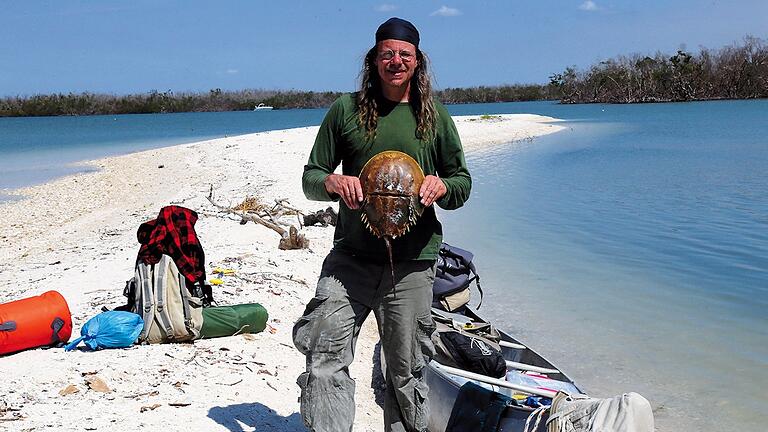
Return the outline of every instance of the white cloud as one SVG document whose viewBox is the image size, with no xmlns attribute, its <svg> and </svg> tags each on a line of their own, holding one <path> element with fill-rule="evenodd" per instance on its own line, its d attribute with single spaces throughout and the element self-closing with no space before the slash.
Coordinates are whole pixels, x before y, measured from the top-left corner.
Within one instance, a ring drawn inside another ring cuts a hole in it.
<svg viewBox="0 0 768 432">
<path fill-rule="evenodd" d="M 397 5 L 388 4 L 384 3 L 386 4 L 382 4 L 375 7 L 375 10 L 379 12 L 389 12 L 393 11 L 397 9 Z"/>
<path fill-rule="evenodd" d="M 455 8 L 451 8 L 444 5 L 437 10 L 431 13 L 430 16 L 445 16 L 443 17 L 456 16 L 460 15 L 463 13 L 461 11 Z"/>
<path fill-rule="evenodd" d="M 585 0 L 579 7 L 579 9 L 586 11 L 595 11 L 599 9 L 597 5 L 594 1 L 590 0 Z"/>
<path fill-rule="evenodd" d="M 226 73 L 232 75 L 240 73 L 238 69 L 228 69 L 227 68 Z"/>
</svg>

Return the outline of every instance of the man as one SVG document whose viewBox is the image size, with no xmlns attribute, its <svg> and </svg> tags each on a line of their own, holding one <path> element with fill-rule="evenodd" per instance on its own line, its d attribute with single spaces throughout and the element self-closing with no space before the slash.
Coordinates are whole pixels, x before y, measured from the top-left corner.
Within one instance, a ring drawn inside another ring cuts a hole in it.
<svg viewBox="0 0 768 432">
<path fill-rule="evenodd" d="M 331 107 L 320 128 L 303 175 L 302 184 L 306 197 L 316 200 L 340 200 L 333 248 L 324 261 L 315 295 L 293 328 L 294 344 L 306 357 L 306 371 L 297 379 L 301 390 L 301 412 L 306 426 L 313 431 L 326 432 L 351 431 L 354 418 L 354 383 L 348 372 L 361 326 L 371 310 L 377 318 L 386 366 L 385 431 L 426 431 L 428 418 L 426 410 L 427 389 L 422 370 L 434 352 L 430 337 L 435 328 L 430 313 L 436 258 L 442 238 L 442 228 L 435 214 L 434 203 L 445 209 L 457 209 L 469 198 L 471 183 L 458 134 L 450 116 L 442 105 L 432 100 L 427 58 L 419 49 L 419 32 L 410 22 L 392 17 L 377 29 L 375 46 L 365 55 L 361 92 L 341 96 Z M 396 284 L 394 288 L 384 241 L 373 236 L 361 223 L 360 210 L 363 194 L 358 176 L 364 164 L 373 156 L 385 150 L 397 150 L 410 154 L 420 165 L 426 176 L 418 195 L 426 209 L 410 232 L 392 241 Z M 343 174 L 333 174 L 340 163 Z"/>
</svg>

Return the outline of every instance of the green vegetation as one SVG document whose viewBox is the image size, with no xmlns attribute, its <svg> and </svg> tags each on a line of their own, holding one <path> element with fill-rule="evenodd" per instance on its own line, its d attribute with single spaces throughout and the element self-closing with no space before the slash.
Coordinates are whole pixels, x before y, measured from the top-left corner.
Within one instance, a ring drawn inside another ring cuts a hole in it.
<svg viewBox="0 0 768 432">
<path fill-rule="evenodd" d="M 442 102 L 446 104 L 481 103 L 526 101 L 541 100 L 554 100 L 559 99 L 558 89 L 549 85 L 538 85 L 533 84 L 529 85 L 484 86 L 467 88 L 449 88 L 436 92 L 437 98 Z"/>
<path fill-rule="evenodd" d="M 40 116 L 151 113 L 234 111 L 251 110 L 260 103 L 278 108 L 307 108 L 327 106 L 341 94 L 333 92 L 303 92 L 293 91 L 283 92 L 259 90 L 227 91 L 213 89 L 206 93 L 174 93 L 170 90 L 165 92 L 152 91 L 146 94 L 120 96 L 88 93 L 70 94 L 36 95 L 29 97 L 11 97 L 0 99 L 0 116 Z"/>
<path fill-rule="evenodd" d="M 562 103 L 627 103 L 684 101 L 722 99 L 748 99 L 768 97 L 768 47 L 764 40 L 749 36 L 741 44 L 729 46 L 716 50 L 702 48 L 697 55 L 681 49 L 673 56 L 657 53 L 653 57 L 640 55 L 624 56 L 601 62 L 582 72 L 570 67 L 563 72 L 552 76 L 550 85 L 558 89 Z"/>
<path fill-rule="evenodd" d="M 747 36 L 742 43 L 715 50 L 702 48 L 697 55 L 681 49 L 671 56 L 665 54 L 621 56 L 601 62 L 582 72 L 572 67 L 551 76 L 549 84 L 486 86 L 466 88 L 448 88 L 435 92 L 437 99 L 446 104 L 479 103 L 545 100 L 559 100 L 563 103 L 625 103 L 683 101 L 717 99 L 768 98 L 768 47 L 763 39 Z M 192 112 L 251 110 L 260 103 L 279 109 L 328 107 L 342 93 L 334 92 L 248 90 L 231 91 L 214 89 L 204 93 L 181 93 L 152 91 L 146 94 L 114 95 L 86 93 L 21 96 L 0 98 L 0 117 Z"/>
<path fill-rule="evenodd" d="M 235 91 L 223 91 L 219 89 L 213 89 L 206 93 L 174 93 L 169 90 L 165 92 L 152 91 L 146 94 L 117 96 L 113 95 L 86 93 L 74 94 L 35 95 L 28 97 L 9 97 L 0 99 L 0 116 L 46 116 L 145 113 L 233 111 L 251 110 L 260 103 L 279 109 L 300 108 L 326 108 L 343 93 L 337 92 L 288 91 L 251 90 Z M 461 88 L 451 88 L 436 92 L 438 99 L 445 103 L 502 102 L 528 100 L 557 99 L 558 95 L 550 92 L 552 86 L 530 85 L 515 85 L 513 86 Z"/>
<path fill-rule="evenodd" d="M 479 116 L 479 118 L 470 118 L 469 121 L 488 121 L 492 122 L 495 121 L 502 121 L 502 117 L 503 116 L 497 115 L 484 114 Z"/>
</svg>

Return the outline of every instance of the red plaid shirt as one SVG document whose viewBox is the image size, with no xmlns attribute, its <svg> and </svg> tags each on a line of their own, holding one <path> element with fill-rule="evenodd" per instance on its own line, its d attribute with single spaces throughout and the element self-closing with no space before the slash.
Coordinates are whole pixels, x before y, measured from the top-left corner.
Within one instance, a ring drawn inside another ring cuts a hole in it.
<svg viewBox="0 0 768 432">
<path fill-rule="evenodd" d="M 144 223 L 139 228 L 137 234 L 138 240 L 141 246 L 137 257 L 146 264 L 156 264 L 160 259 L 162 254 L 170 256 L 186 279 L 191 283 L 205 280 L 204 253 L 194 229 L 198 216 L 195 211 L 179 206 L 168 206 L 162 208 L 157 218 Z"/>
</svg>

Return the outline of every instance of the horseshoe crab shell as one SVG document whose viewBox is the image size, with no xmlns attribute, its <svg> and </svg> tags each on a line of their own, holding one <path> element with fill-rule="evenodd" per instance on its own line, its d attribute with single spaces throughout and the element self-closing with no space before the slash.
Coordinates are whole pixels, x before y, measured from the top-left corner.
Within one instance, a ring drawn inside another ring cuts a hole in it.
<svg viewBox="0 0 768 432">
<path fill-rule="evenodd" d="M 388 241 L 404 234 L 414 225 L 423 212 L 423 207 L 419 199 L 419 191 L 424 179 L 424 175 L 418 163 L 411 157 L 405 153 L 398 151 L 384 151 L 374 156 L 364 165 L 359 177 L 364 197 L 361 215 L 362 221 L 371 232 L 378 237 L 383 238 Z"/>
</svg>

